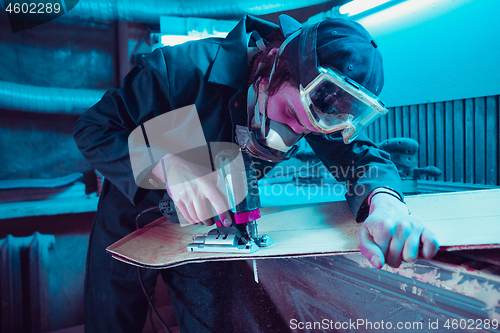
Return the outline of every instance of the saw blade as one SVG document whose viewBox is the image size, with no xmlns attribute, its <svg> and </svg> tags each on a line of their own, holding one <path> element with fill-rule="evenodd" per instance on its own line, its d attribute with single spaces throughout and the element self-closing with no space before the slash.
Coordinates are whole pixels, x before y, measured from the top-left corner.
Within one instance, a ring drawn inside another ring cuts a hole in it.
<svg viewBox="0 0 500 333">
<path fill-rule="evenodd" d="M 237 236 L 233 235 L 229 235 L 228 237 L 224 238 L 221 237 L 217 238 L 212 235 L 208 235 L 206 236 L 202 236 L 196 237 L 193 243 L 187 245 L 187 251 L 194 252 L 201 252 L 224 253 L 253 253 L 259 250 L 259 246 L 253 241 L 248 241 L 246 244 L 238 245 L 239 240 Z"/>
</svg>

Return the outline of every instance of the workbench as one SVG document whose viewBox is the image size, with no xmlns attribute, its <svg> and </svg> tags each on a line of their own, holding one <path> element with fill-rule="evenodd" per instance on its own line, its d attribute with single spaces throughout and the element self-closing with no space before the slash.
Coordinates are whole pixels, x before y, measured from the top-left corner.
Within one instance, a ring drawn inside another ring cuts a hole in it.
<svg viewBox="0 0 500 333">
<path fill-rule="evenodd" d="M 386 265 L 380 270 L 374 269 L 361 254 L 348 254 L 336 256 L 284 259 L 257 259 L 255 278 L 268 295 L 273 311 L 279 313 L 281 322 L 270 331 L 314 332 L 500 332 L 500 250 L 488 250 L 491 260 L 465 258 L 467 254 L 472 257 L 476 251 L 464 251 L 456 253 L 441 253 L 433 260 L 420 260 L 413 264 L 403 263 L 397 270 Z M 255 265 L 250 259 L 248 265 Z"/>
</svg>

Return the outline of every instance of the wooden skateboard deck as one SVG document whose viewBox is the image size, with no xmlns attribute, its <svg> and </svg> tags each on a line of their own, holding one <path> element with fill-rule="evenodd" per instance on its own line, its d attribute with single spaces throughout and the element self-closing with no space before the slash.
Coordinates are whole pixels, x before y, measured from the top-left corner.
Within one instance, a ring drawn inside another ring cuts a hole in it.
<svg viewBox="0 0 500 333">
<path fill-rule="evenodd" d="M 356 223 L 345 201 L 266 208 L 261 209 L 262 218 L 257 221 L 259 234 L 267 234 L 274 239 L 274 244 L 251 254 L 227 253 L 210 253 L 188 252 L 186 248 L 197 235 L 204 235 L 214 227 L 196 225 L 184 227 L 170 222 L 165 218 L 161 218 L 125 237 L 107 248 L 114 258 L 134 265 L 151 268 L 168 268 L 188 263 L 223 260 L 314 256 L 340 254 L 358 251 L 358 233 L 362 224 Z M 500 190 L 489 190 L 432 194 L 410 196 L 406 198 L 407 205 L 413 216 L 421 221 L 435 233 L 442 248 L 454 249 L 496 247 L 500 247 Z"/>
</svg>

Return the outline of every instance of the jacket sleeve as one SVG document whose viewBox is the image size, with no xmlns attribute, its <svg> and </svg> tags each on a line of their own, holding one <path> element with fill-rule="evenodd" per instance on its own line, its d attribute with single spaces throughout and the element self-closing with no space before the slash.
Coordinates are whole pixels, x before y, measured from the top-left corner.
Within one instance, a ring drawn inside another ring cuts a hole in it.
<svg viewBox="0 0 500 333">
<path fill-rule="evenodd" d="M 130 133 L 145 122 L 171 109 L 170 104 L 170 89 L 165 59 L 162 50 L 158 49 L 143 60 L 142 64 L 134 67 L 124 79 L 122 88 L 118 89 L 111 88 L 104 95 L 100 101 L 82 115 L 77 122 L 73 133 L 76 144 L 87 161 L 106 178 L 112 183 L 134 204 L 140 202 L 149 191 L 138 186 L 132 170 L 129 154 L 128 141 Z"/>
<path fill-rule="evenodd" d="M 345 145 L 340 132 L 326 136 L 310 134 L 306 138 L 312 149 L 325 166 L 337 180 L 346 182 L 347 189 L 346 198 L 348 204 L 357 222 L 363 222 L 368 215 L 369 209 L 366 200 L 371 191 L 376 188 L 383 187 L 391 189 L 399 194 L 402 199 L 404 198 L 402 192 L 402 183 L 397 169 L 390 159 L 390 155 L 386 152 L 379 149 L 363 132 L 353 143 Z"/>
</svg>

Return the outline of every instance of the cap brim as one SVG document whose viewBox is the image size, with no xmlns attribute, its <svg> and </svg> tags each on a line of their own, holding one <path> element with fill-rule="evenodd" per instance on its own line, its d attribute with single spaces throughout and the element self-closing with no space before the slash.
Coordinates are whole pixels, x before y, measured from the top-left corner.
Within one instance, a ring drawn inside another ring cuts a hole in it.
<svg viewBox="0 0 500 333">
<path fill-rule="evenodd" d="M 302 28 L 302 24 L 301 24 L 297 21 L 291 17 L 285 14 L 281 14 L 279 17 L 279 22 L 281 30 L 285 38 L 286 38 L 293 33 Z"/>
</svg>

